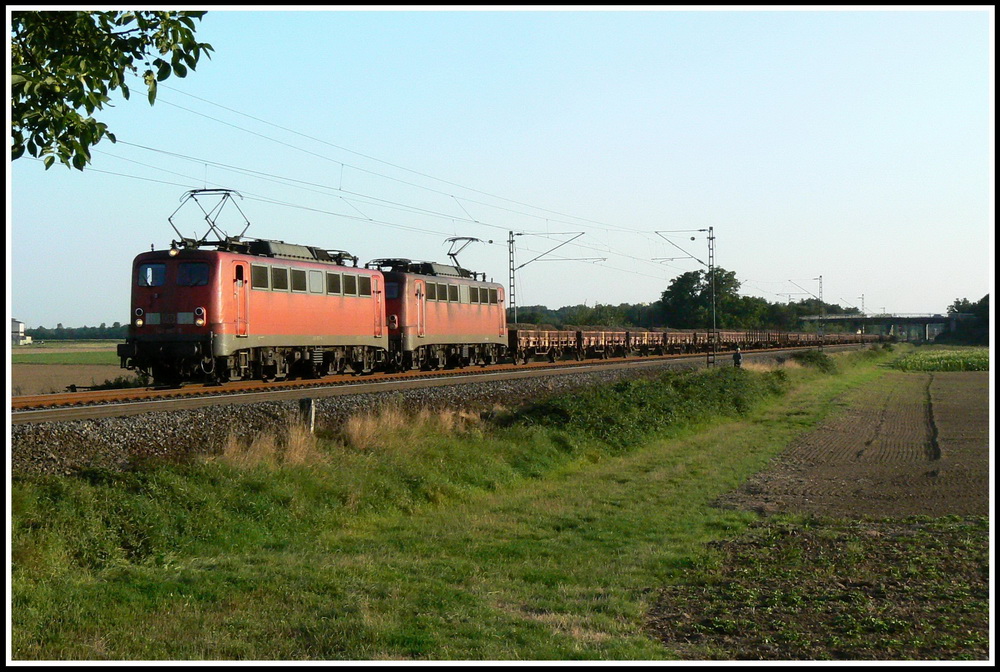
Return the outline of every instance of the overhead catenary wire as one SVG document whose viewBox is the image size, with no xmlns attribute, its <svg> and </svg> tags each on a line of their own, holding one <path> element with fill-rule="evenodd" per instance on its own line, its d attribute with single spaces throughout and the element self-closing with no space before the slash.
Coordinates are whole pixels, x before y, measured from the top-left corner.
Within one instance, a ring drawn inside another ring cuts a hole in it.
<svg viewBox="0 0 1000 672">
<path fill-rule="evenodd" d="M 434 211 L 351 191 L 346 191 L 318 183 L 267 173 L 207 159 L 189 156 L 171 151 L 119 140 L 120 144 L 193 162 L 202 165 L 208 165 L 288 186 L 305 189 L 317 193 L 336 196 L 353 207 L 366 221 L 396 228 L 415 231 L 420 229 L 391 223 L 387 221 L 368 217 L 348 198 L 331 192 L 342 192 L 391 209 L 395 208 L 401 210 L 454 221 L 460 219 L 469 223 L 480 225 L 495 229 L 506 230 L 504 227 L 472 218 L 468 219 L 456 218 L 453 214 Z M 614 255 L 628 260 L 649 263 L 649 260 L 623 253 L 613 249 L 604 249 L 580 243 L 574 243 L 574 246 Z M 115 155 L 106 151 L 102 153 L 156 170 L 166 170 L 161 167 L 147 164 Z M 257 200 L 290 207 L 296 205 L 280 200 L 259 196 Z M 633 269 L 617 268 L 618 271 L 656 279 L 661 276 L 639 273 Z M 558 232 L 543 233 L 526 231 L 525 233 L 557 240 Z M 303 208 L 311 211 L 352 218 L 345 215 L 317 208 Z M 441 231 L 435 231 L 435 235 L 444 235 Z"/>
<path fill-rule="evenodd" d="M 444 191 L 342 161 L 283 140 L 178 104 L 161 95 L 157 102 L 254 136 L 339 165 L 338 188 L 206 160 L 119 140 L 117 144 L 161 153 L 196 162 L 206 167 L 211 166 L 293 187 L 333 196 L 341 200 L 358 215 L 351 215 L 322 208 L 306 206 L 263 195 L 247 196 L 255 200 L 285 207 L 292 207 L 356 221 L 362 221 L 392 228 L 440 236 L 442 232 L 424 227 L 408 226 L 366 214 L 361 208 L 366 204 L 428 216 L 447 219 L 453 223 L 458 221 L 499 230 L 509 230 L 510 224 L 498 225 L 474 216 L 466 206 L 474 204 L 519 216 L 545 220 L 547 230 L 550 224 L 570 225 L 607 231 L 629 232 L 644 237 L 650 234 L 646 230 L 611 224 L 534 205 L 464 185 L 365 154 L 195 95 L 187 93 L 166 85 L 161 85 L 161 90 L 167 90 L 278 130 L 429 180 L 501 202 L 536 211 L 530 212 Z M 450 198 L 463 211 L 463 217 L 344 189 L 344 172 L 346 168 Z M 572 246 L 595 251 L 627 260 L 631 263 L 651 264 L 660 272 L 663 266 L 645 258 L 615 249 L 603 249 L 575 241 Z M 664 279 L 661 273 L 643 273 L 631 268 L 618 268 L 607 265 L 610 270 L 660 280 Z M 515 226 L 522 232 L 555 238 L 560 232 L 542 232 Z M 208 179 L 205 175 L 197 179 L 191 178 L 194 185 L 208 186 Z M 122 176 L 166 184 L 174 183 L 118 173 Z M 159 171 L 164 168 L 149 166 Z M 182 174 L 167 172 L 177 176 Z"/>
</svg>

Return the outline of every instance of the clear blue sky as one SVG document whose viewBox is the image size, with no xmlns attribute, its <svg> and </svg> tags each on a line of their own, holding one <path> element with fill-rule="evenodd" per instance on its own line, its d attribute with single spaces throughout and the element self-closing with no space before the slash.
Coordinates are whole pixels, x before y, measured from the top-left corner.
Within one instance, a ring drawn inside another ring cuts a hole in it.
<svg viewBox="0 0 1000 672">
<path fill-rule="evenodd" d="M 133 97 L 93 116 L 107 123 L 120 141 L 96 146 L 93 164 L 81 173 L 25 157 L 8 165 L 8 311 L 30 327 L 127 322 L 131 259 L 144 250 L 165 248 L 176 236 L 168 221 L 188 189 L 225 186 L 244 194 L 238 205 L 252 222 L 245 235 L 350 251 L 365 261 L 388 256 L 447 262 L 448 236 L 480 237 L 458 259 L 507 285 L 508 231 L 530 234 L 517 237 L 517 264 L 522 264 L 582 231 L 586 235 L 517 271 L 518 306 L 654 302 L 677 274 L 702 268 L 695 259 L 655 260 L 689 255 L 707 262 L 705 233 L 673 238 L 680 251 L 654 232 L 714 228 L 717 265 L 735 272 L 744 292 L 778 302 L 818 294 L 821 275 L 824 300 L 874 311 L 940 312 L 956 298 L 979 299 L 994 287 L 994 129 L 993 8 L 957 10 L 803 11 L 591 11 L 209 11 L 196 34 L 216 51 L 186 78 L 166 80 L 154 106 L 147 105 L 140 80 L 133 83 Z M 205 233 L 199 210 L 189 204 L 174 218 L 186 236 Z M 243 220 L 230 206 L 219 221 L 229 235 L 241 232 Z"/>
</svg>

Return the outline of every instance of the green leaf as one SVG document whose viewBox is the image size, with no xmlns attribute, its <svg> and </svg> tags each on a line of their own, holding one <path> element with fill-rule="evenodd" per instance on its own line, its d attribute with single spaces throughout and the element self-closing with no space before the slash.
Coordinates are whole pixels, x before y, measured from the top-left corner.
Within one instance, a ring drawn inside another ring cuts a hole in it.
<svg viewBox="0 0 1000 672">
<path fill-rule="evenodd" d="M 170 64 L 160 58 L 154 60 L 153 64 L 157 67 L 157 81 L 162 81 L 168 78 L 171 73 L 171 68 Z"/>
</svg>

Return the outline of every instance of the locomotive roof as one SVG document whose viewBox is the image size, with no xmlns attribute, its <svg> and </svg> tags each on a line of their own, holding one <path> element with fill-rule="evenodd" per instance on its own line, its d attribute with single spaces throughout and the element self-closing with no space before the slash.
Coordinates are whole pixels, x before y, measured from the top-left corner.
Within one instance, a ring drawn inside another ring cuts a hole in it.
<svg viewBox="0 0 1000 672">
<path fill-rule="evenodd" d="M 392 259 L 379 259 L 368 262 L 367 267 L 390 271 L 432 276 L 439 276 L 475 279 L 477 274 L 472 271 L 456 266 L 424 261 L 415 261 L 408 259 L 396 258 Z"/>
<path fill-rule="evenodd" d="M 344 266 L 349 259 L 357 267 L 358 258 L 345 251 L 339 250 L 329 250 L 311 246 L 286 243 L 282 241 L 261 239 L 240 240 L 237 236 L 217 241 L 195 241 L 188 239 L 182 239 L 181 247 L 189 247 L 214 246 L 220 251 L 276 258 L 329 262 Z"/>
</svg>

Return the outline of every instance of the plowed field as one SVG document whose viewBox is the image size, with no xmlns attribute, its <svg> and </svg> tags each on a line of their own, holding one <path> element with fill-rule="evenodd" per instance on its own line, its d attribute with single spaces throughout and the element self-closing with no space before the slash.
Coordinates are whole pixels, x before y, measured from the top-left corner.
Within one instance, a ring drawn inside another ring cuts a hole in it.
<svg viewBox="0 0 1000 672">
<path fill-rule="evenodd" d="M 881 517 L 915 515 L 988 515 L 989 504 L 989 377 L 983 372 L 890 373 L 844 399 L 845 411 L 796 442 L 771 468 L 755 476 L 744 487 L 722 499 L 720 504 L 769 512 L 786 511 L 840 517 Z"/>
<path fill-rule="evenodd" d="M 99 384 L 124 376 L 135 375 L 117 365 L 57 364 L 12 364 L 11 369 L 11 392 L 12 396 L 44 394 L 64 392 L 69 385 L 88 386 Z"/>
<path fill-rule="evenodd" d="M 769 513 L 807 514 L 809 523 L 784 522 L 781 517 L 765 516 L 740 537 L 713 544 L 719 553 L 716 567 L 689 580 L 665 586 L 649 615 L 649 631 L 682 659 L 782 660 L 982 660 L 990 658 L 989 596 L 989 373 L 891 373 L 842 399 L 843 410 L 793 444 L 774 464 L 717 504 Z"/>
</svg>

